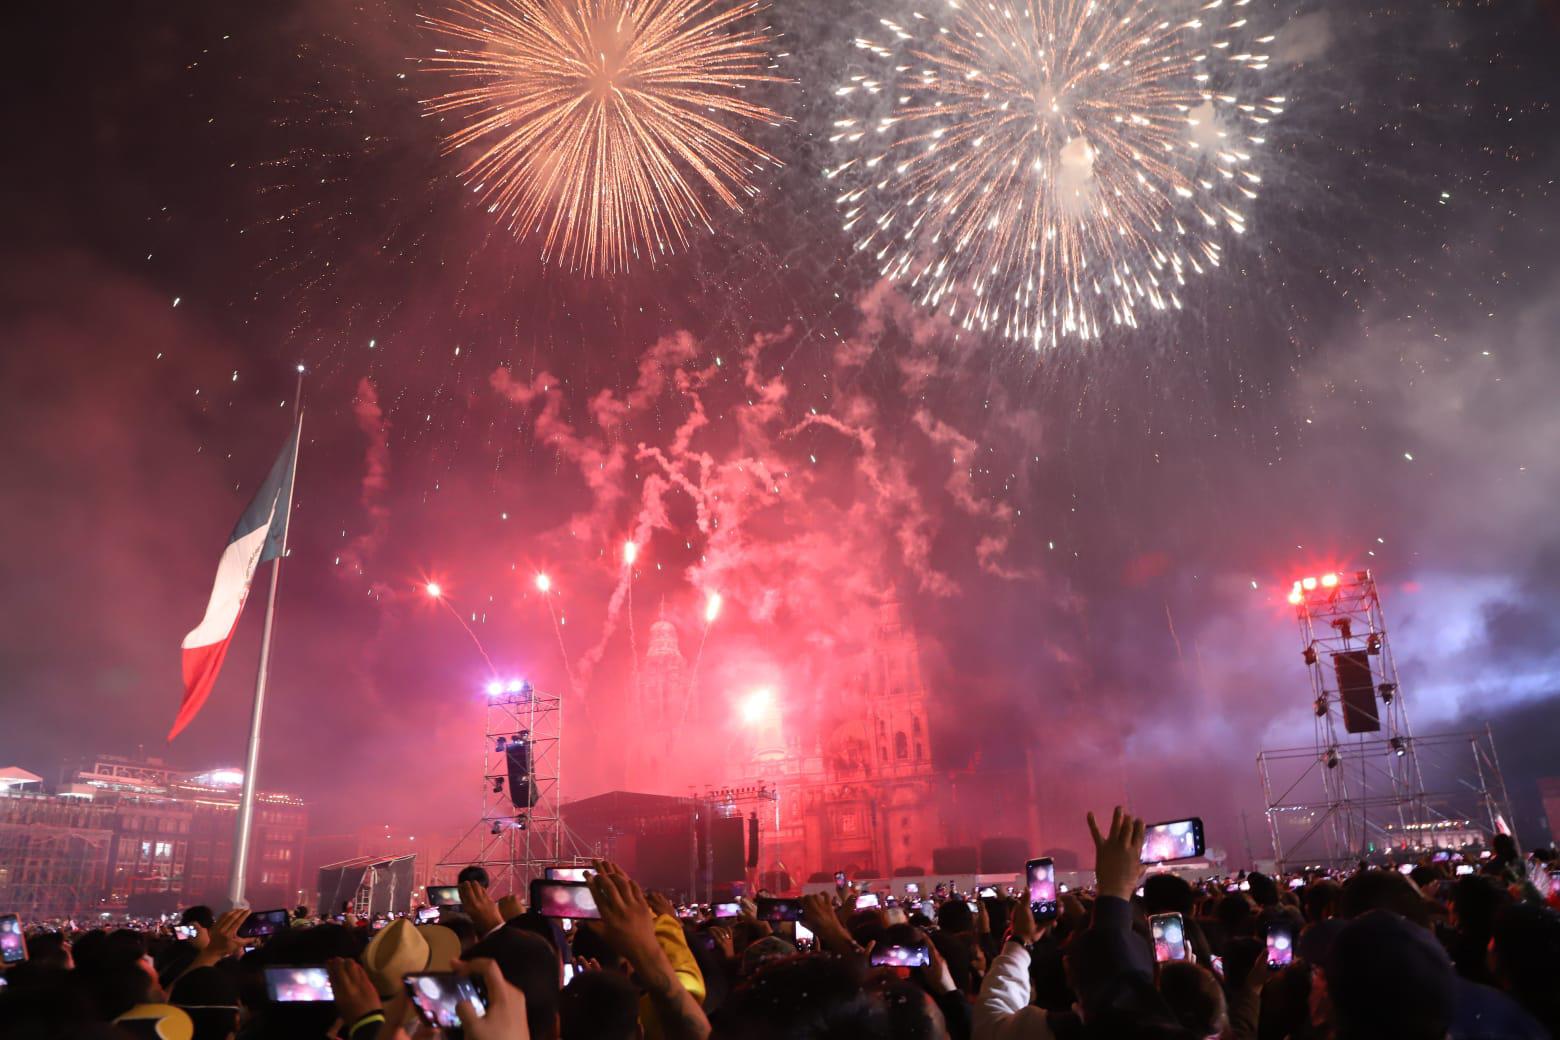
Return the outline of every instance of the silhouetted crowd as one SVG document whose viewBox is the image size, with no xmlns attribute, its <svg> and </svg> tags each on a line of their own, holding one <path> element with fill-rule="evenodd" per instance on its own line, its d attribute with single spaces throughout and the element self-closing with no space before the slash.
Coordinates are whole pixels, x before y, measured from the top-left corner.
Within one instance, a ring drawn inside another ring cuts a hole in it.
<svg viewBox="0 0 1560 1040">
<path fill-rule="evenodd" d="M 1523 859 L 1508 838 L 1463 864 L 1428 856 L 1408 872 L 1387 866 L 1274 878 L 1259 873 L 1194 883 L 1171 872 L 1143 873 L 1143 822 L 1118 810 L 1107 827 L 1088 819 L 1095 846 L 1094 887 L 1060 892 L 1054 908 L 1032 905 L 1027 891 L 937 892 L 917 900 L 873 906 L 851 885 L 805 897 L 776 919 L 744 899 L 732 917 L 674 904 L 602 861 L 587 881 L 592 919 L 553 917 L 510 896 L 495 900 L 480 867 L 461 873 L 459 904 L 385 921 L 310 916 L 302 908 L 258 937 L 247 912 L 189 908 L 175 926 L 81 930 L 26 927 L 24 959 L 13 953 L 0 992 L 0 1038 L 75 1038 L 411 1040 L 465 1035 L 473 1040 L 698 1040 L 708 1037 L 766 1040 L 1041 1040 L 1078 1038 L 1280 1040 L 1560 1038 L 1560 925 L 1545 852 Z"/>
</svg>

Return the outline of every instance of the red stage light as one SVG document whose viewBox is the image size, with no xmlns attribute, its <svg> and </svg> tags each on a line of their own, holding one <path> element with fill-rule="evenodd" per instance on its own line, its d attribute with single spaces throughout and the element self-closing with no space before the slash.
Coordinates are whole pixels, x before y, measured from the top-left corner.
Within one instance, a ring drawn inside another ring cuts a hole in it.
<svg viewBox="0 0 1560 1040">
<path fill-rule="evenodd" d="M 1302 580 L 1301 584 L 1306 591 L 1310 591 L 1316 589 L 1318 585 L 1318 580 L 1314 577 L 1308 576 Z"/>
<path fill-rule="evenodd" d="M 1320 583 L 1325 588 L 1332 588 L 1337 586 L 1339 582 L 1339 576 L 1335 573 L 1329 573 L 1322 576 Z"/>
</svg>

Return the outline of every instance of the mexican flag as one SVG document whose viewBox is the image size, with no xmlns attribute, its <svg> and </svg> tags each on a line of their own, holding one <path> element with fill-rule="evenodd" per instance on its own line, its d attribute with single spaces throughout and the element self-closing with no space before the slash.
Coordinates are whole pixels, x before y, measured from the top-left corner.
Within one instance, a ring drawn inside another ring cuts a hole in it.
<svg viewBox="0 0 1560 1040">
<path fill-rule="evenodd" d="M 219 560 L 215 581 L 203 619 L 182 641 L 183 700 L 167 740 L 172 740 L 194 719 L 211 692 L 233 636 L 256 571 L 261 563 L 278 558 L 283 551 L 300 430 L 295 426 L 290 437 L 262 485 L 238 521 Z"/>
</svg>

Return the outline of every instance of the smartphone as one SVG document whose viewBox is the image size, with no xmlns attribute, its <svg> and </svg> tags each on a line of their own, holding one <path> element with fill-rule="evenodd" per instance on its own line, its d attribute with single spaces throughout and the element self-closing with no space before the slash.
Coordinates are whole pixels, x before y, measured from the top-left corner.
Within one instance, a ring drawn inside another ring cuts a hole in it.
<svg viewBox="0 0 1560 1040">
<path fill-rule="evenodd" d="M 1265 935 L 1268 968 L 1281 968 L 1290 965 L 1293 959 L 1293 934 L 1289 925 L 1281 923 L 1273 923 L 1268 926 Z"/>
<path fill-rule="evenodd" d="M 756 901 L 758 919 L 767 922 L 794 922 L 800 920 L 802 911 L 801 901 L 798 899 L 761 897 Z"/>
<path fill-rule="evenodd" d="M 415 973 L 404 976 L 404 984 L 418 1014 L 427 1024 L 443 1029 L 458 1029 L 461 1025 L 456 1009 L 458 1004 L 464 1001 L 474 1005 L 479 1015 L 485 1015 L 486 1004 L 484 991 L 479 978 L 448 973 Z"/>
<path fill-rule="evenodd" d="M 238 929 L 237 936 L 241 938 L 257 938 L 270 936 L 287 927 L 289 918 L 288 910 L 283 909 L 251 913 Z"/>
<path fill-rule="evenodd" d="M 428 886 L 426 890 L 428 903 L 433 906 L 462 906 L 458 886 Z"/>
<path fill-rule="evenodd" d="M 370 926 L 372 931 L 381 931 L 389 922 L 385 919 L 382 918 L 372 921 Z"/>
<path fill-rule="evenodd" d="M 716 903 L 713 907 L 713 911 L 715 919 L 728 919 L 740 916 L 741 912 L 741 907 L 739 903 L 735 902 L 727 902 L 725 903 Z"/>
<path fill-rule="evenodd" d="M 592 869 L 584 867 L 545 867 L 544 872 L 544 879 L 555 881 L 586 882 L 595 873 Z"/>
<path fill-rule="evenodd" d="M 1149 921 L 1153 942 L 1156 961 L 1161 963 L 1183 961 L 1187 959 L 1184 923 L 1182 916 L 1176 912 L 1151 916 Z"/>
<path fill-rule="evenodd" d="M 973 900 L 966 900 L 966 905 L 972 913 L 979 913 L 979 904 Z"/>
<path fill-rule="evenodd" d="M 11 965 L 28 960 L 24 933 L 17 914 L 7 914 L 0 917 L 0 963 Z"/>
<path fill-rule="evenodd" d="M 987 886 L 979 889 L 978 895 L 982 898 L 997 898 L 998 894 L 997 889 L 993 886 Z"/>
<path fill-rule="evenodd" d="M 173 934 L 176 939 L 186 941 L 194 939 L 197 933 L 197 927 L 193 924 L 175 924 L 173 927 Z"/>
<path fill-rule="evenodd" d="M 327 970 L 324 966 L 283 966 L 264 968 L 264 974 L 269 1000 L 274 1003 L 307 1003 L 330 1002 L 335 999 Z"/>
<path fill-rule="evenodd" d="M 1451 853 L 1447 850 L 1440 850 L 1433 853 L 1432 858 L 1432 862 L 1438 863 L 1447 862 L 1451 859 Z"/>
<path fill-rule="evenodd" d="M 1140 859 L 1143 864 L 1153 864 L 1200 857 L 1205 853 L 1205 844 L 1203 824 L 1200 818 L 1193 818 L 1157 823 L 1146 828 L 1144 844 Z"/>
<path fill-rule="evenodd" d="M 1306 881 L 1302 878 L 1295 878 L 1290 881 L 1288 887 L 1291 889 L 1298 889 L 1304 887 Z"/>
<path fill-rule="evenodd" d="M 1402 864 L 1397 868 L 1399 873 L 1406 876 L 1412 873 L 1415 868 L 1414 864 L 1409 863 L 1407 864 Z"/>
<path fill-rule="evenodd" d="M 918 883 L 912 882 L 906 882 L 905 887 L 906 897 L 912 897 L 919 896 L 920 892 L 920 887 Z"/>
<path fill-rule="evenodd" d="M 847 885 L 846 873 L 842 871 L 836 871 L 834 875 L 834 880 L 836 889 L 844 889 Z"/>
<path fill-rule="evenodd" d="M 564 987 L 573 981 L 576 970 L 574 964 L 566 961 L 562 965 L 563 974 L 562 975 Z"/>
<path fill-rule="evenodd" d="M 600 919 L 600 914 L 588 885 L 582 882 L 549 881 L 544 879 L 532 879 L 530 886 L 530 907 L 544 917 L 574 919 Z"/>
<path fill-rule="evenodd" d="M 1455 872 L 1456 876 L 1467 876 L 1472 875 L 1475 871 L 1474 865 L 1469 864 L 1458 864 L 1455 868 Z"/>
<path fill-rule="evenodd" d="M 1031 909 L 1036 921 L 1050 921 L 1057 917 L 1058 909 L 1054 862 L 1050 857 L 1029 860 L 1025 865 Z"/>
<path fill-rule="evenodd" d="M 929 949 L 925 943 L 914 945 L 891 945 L 874 947 L 870 959 L 871 966 L 906 967 L 924 967 L 930 964 Z"/>
<path fill-rule="evenodd" d="M 858 895 L 855 905 L 856 909 L 864 909 L 877 908 L 880 904 L 879 897 L 874 893 L 867 892 Z"/>
<path fill-rule="evenodd" d="M 815 935 L 806 925 L 799 921 L 795 925 L 795 940 L 798 945 L 812 945 L 815 941 Z"/>
<path fill-rule="evenodd" d="M 437 923 L 441 913 L 441 908 L 434 906 L 420 908 L 417 912 L 417 924 Z"/>
</svg>

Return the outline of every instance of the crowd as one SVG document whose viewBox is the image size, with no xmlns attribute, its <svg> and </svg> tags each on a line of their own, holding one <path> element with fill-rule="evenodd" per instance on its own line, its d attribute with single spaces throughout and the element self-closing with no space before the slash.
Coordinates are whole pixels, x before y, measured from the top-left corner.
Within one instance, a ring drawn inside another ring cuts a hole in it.
<svg viewBox="0 0 1560 1040">
<path fill-rule="evenodd" d="M 247 911 L 186 910 L 178 937 L 147 930 L 31 931 L 24 960 L 7 968 L 0 996 L 0 1038 L 75 1038 L 412 1040 L 465 1035 L 473 1040 L 721 1040 L 878 1040 L 1068 1040 L 1074 1038 L 1281 1040 L 1560 1038 L 1560 919 L 1508 840 L 1470 874 L 1427 859 L 1409 873 L 1373 867 L 1283 879 L 1252 873 L 1237 883 L 1192 884 L 1172 873 L 1143 874 L 1143 822 L 1119 810 L 1103 830 L 1089 817 L 1095 848 L 1095 886 L 1061 894 L 1056 912 L 1036 915 L 1026 891 L 976 895 L 948 892 L 912 905 L 858 906 L 853 888 L 803 898 L 800 925 L 762 920 L 750 902 L 735 919 L 683 911 L 604 861 L 587 882 L 600 919 L 563 922 L 489 893 L 480 867 L 462 873 L 459 909 L 443 908 L 434 924 L 297 918 L 260 940 L 242 937 Z M 1179 914 L 1173 943 L 1150 921 Z"/>
</svg>

